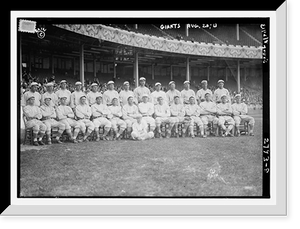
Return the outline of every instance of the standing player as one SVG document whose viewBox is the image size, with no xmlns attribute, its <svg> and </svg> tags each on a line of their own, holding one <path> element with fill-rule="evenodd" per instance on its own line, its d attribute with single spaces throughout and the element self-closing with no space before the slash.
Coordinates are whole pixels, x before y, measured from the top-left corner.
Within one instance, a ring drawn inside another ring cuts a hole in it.
<svg viewBox="0 0 300 229">
<path fill-rule="evenodd" d="M 144 119 L 150 127 L 150 131 L 152 131 L 152 133 L 155 129 L 155 121 L 152 116 L 153 116 L 154 112 L 154 107 L 153 103 L 148 102 L 149 96 L 148 94 L 144 94 L 142 97 L 142 102 L 138 104 L 138 107 L 139 111 L 143 117 L 143 121 Z"/>
<path fill-rule="evenodd" d="M 36 97 L 32 96 L 26 99 L 28 100 L 26 102 L 29 104 L 25 106 L 23 110 L 24 113 L 23 113 L 27 121 L 25 123 L 26 128 L 32 128 L 33 132 L 33 145 L 37 146 L 40 145 L 44 145 L 44 142 L 43 144 L 42 140 L 47 128 L 45 124 L 41 121 L 39 120 L 42 118 L 42 114 L 40 109 L 39 107 L 35 105 L 35 98 Z M 40 135 L 38 139 L 38 137 L 39 133 Z"/>
<path fill-rule="evenodd" d="M 247 105 L 243 102 L 241 102 L 241 96 L 240 94 L 236 94 L 235 97 L 236 101 L 237 102 L 232 105 L 232 109 L 234 117 L 235 124 L 236 128 L 237 136 L 240 136 L 239 126 L 241 122 L 249 122 L 249 128 L 250 126 L 249 134 L 250 136 L 254 136 L 253 132 L 254 126 L 255 121 L 254 118 L 248 115 L 248 110 Z"/>
<path fill-rule="evenodd" d="M 53 83 L 48 83 L 44 86 L 46 86 L 46 90 L 47 90 L 41 97 L 42 104 L 44 104 L 45 98 L 47 97 L 51 98 L 50 102 L 50 106 L 55 107 L 55 109 L 58 105 L 58 98 L 56 94 L 54 92 L 53 87 Z"/>
<path fill-rule="evenodd" d="M 100 139 L 99 127 L 104 127 L 104 132 L 101 138 L 103 140 L 109 140 L 107 137 L 107 135 L 111 129 L 112 125 L 108 118 L 112 118 L 111 112 L 110 111 L 107 106 L 103 103 L 103 101 L 101 93 L 98 93 L 97 97 L 96 95 L 96 103 L 91 106 L 93 121 L 95 127 L 95 131 L 97 135 L 97 137 L 96 141 L 99 141 Z"/>
<path fill-rule="evenodd" d="M 45 96 L 44 99 L 44 103 L 40 108 L 41 110 L 43 123 L 45 124 L 47 128 L 46 132 L 47 138 L 47 142 L 48 144 L 52 144 L 51 139 L 51 132 L 53 127 L 57 127 L 59 128 L 58 133 L 55 140 L 56 142 L 61 144 L 60 138 L 65 129 L 65 125 L 62 123 L 55 120 L 56 118 L 56 113 L 54 108 L 55 107 L 51 106 L 50 100 L 51 102 L 51 97 L 49 96 Z"/>
<path fill-rule="evenodd" d="M 179 137 L 178 126 L 179 125 L 184 124 L 184 128 L 182 130 L 182 137 L 185 137 L 187 128 L 188 128 L 190 120 L 187 119 L 189 118 L 185 118 L 185 109 L 184 105 L 180 103 L 180 98 L 179 96 L 175 96 L 174 98 L 174 102 L 170 107 L 170 111 L 171 115 L 170 119 L 173 120 L 174 123 L 176 136 Z"/>
<path fill-rule="evenodd" d="M 174 81 L 170 81 L 169 84 L 169 88 L 171 88 L 167 91 L 166 95 L 168 102 L 168 103 L 170 106 L 174 103 L 174 99 L 177 95 L 180 99 L 182 97 L 181 96 L 180 90 L 179 92 L 176 88 L 175 82 Z M 181 102 L 179 99 L 180 104 Z"/>
<path fill-rule="evenodd" d="M 231 103 L 230 95 L 228 90 L 225 88 L 224 87 L 224 80 L 218 80 L 218 87 L 214 92 L 213 96 L 213 100 L 217 103 L 221 103 L 221 96 L 225 94 L 226 95 L 228 100 L 229 100 L 229 103 Z"/>
<path fill-rule="evenodd" d="M 23 108 L 24 107 L 28 104 L 27 103 L 32 96 L 35 98 L 34 103 L 35 106 L 39 107 L 40 106 L 41 98 L 40 92 L 39 94 L 37 91 L 38 83 L 34 82 L 33 81 L 30 85 L 30 90 L 24 93 L 23 96 L 23 100 L 21 104 Z"/>
<path fill-rule="evenodd" d="M 60 100 L 60 104 L 56 109 L 57 119 L 58 117 L 59 122 L 63 123 L 65 126 L 66 133 L 68 134 L 69 138 L 73 143 L 77 143 L 77 139 L 76 141 L 79 131 L 80 133 L 80 125 L 75 119 L 75 115 L 73 111 L 70 106 L 67 106 L 67 97 L 63 95 L 61 95 Z M 74 130 L 73 137 L 72 135 L 72 131 L 71 129 L 73 126 Z"/>
<path fill-rule="evenodd" d="M 81 127 L 81 131 L 83 132 L 84 136 L 83 140 L 84 142 L 88 142 L 89 140 L 87 139 L 94 129 L 95 128 L 93 123 L 94 122 L 90 121 L 91 114 L 92 116 L 91 107 L 87 104 L 86 100 L 86 96 L 84 95 L 83 94 L 80 98 L 79 104 L 76 106 L 75 111 L 76 116 Z M 78 141 L 81 142 L 81 140 Z"/>
<path fill-rule="evenodd" d="M 69 106 L 70 105 L 71 97 L 71 93 L 67 88 L 67 81 L 65 80 L 61 80 L 60 85 L 60 89 L 54 93 L 57 95 L 59 102 L 61 97 L 66 97 L 66 101 L 65 105 Z"/>
<path fill-rule="evenodd" d="M 132 127 L 133 131 L 132 130 L 131 136 L 133 140 L 144 140 L 149 139 L 154 137 L 154 133 L 152 131 L 148 132 L 148 125 L 146 121 L 142 119 L 142 115 L 140 114 L 139 113 L 136 117 L 137 121 L 134 123 Z"/>
<path fill-rule="evenodd" d="M 195 102 L 195 97 L 193 96 L 192 95 L 189 99 L 189 104 L 188 104 L 185 106 L 186 116 L 191 118 L 189 129 L 190 129 L 190 133 L 193 139 L 195 137 L 194 130 L 194 125 L 195 123 L 200 130 L 201 134 L 201 136 L 204 136 L 204 132 L 203 125 L 201 118 L 199 117 L 201 112 L 200 113 L 200 108 Z"/>
<path fill-rule="evenodd" d="M 134 89 L 134 93 L 135 99 L 137 102 L 137 103 L 141 103 L 142 102 L 142 98 L 144 94 L 147 94 L 149 97 L 151 93 L 149 89 L 145 86 L 146 80 L 144 77 L 139 78 L 140 86 L 138 86 L 138 87 Z"/>
<path fill-rule="evenodd" d="M 106 90 L 103 94 L 103 103 L 107 105 L 108 106 L 112 106 L 112 100 L 115 98 L 119 98 L 119 94 L 118 93 L 114 88 L 114 83 L 113 81 L 109 81 L 107 84 L 107 89 L 109 90 Z M 119 101 L 118 104 L 119 106 Z"/>
<path fill-rule="evenodd" d="M 133 122 L 134 124 L 136 121 L 136 119 L 139 114 L 138 108 L 134 103 L 134 98 L 133 96 L 129 96 L 128 99 L 128 103 L 123 106 L 122 108 L 123 118 L 127 126 L 127 139 L 129 135 L 130 137 L 131 135 Z"/>
<path fill-rule="evenodd" d="M 115 134 L 115 139 L 120 140 L 123 132 L 126 128 L 126 122 L 120 118 L 123 116 L 122 111 L 120 105 L 119 107 L 118 97 L 116 97 L 112 99 L 112 106 L 109 106 L 109 110 L 111 111 L 112 117 L 110 120 L 111 122 L 112 128 Z"/>
<path fill-rule="evenodd" d="M 161 90 L 161 83 L 157 82 L 156 84 L 155 82 L 155 92 L 154 90 L 151 94 L 151 101 L 152 101 L 154 105 L 158 104 L 158 100 L 156 100 L 160 97 L 162 97 L 165 103 L 167 103 L 167 99 L 166 94 L 165 92 Z"/>
<path fill-rule="evenodd" d="M 221 103 L 217 104 L 217 113 L 219 117 L 218 125 L 222 128 L 222 137 L 224 137 L 228 135 L 232 137 L 233 135 L 233 134 L 229 132 L 232 130 L 235 124 L 234 119 L 231 117 L 232 113 L 232 109 L 231 105 L 227 100 L 227 95 L 225 94 L 224 93 L 221 97 Z M 229 123 L 228 124 L 228 126 L 226 129 L 225 122 Z M 224 132 L 225 130 L 225 134 Z"/>
<path fill-rule="evenodd" d="M 181 92 L 181 97 L 184 105 L 186 105 L 190 103 L 189 100 L 191 96 L 195 97 L 195 93 L 194 91 L 190 89 L 190 83 L 189 81 L 185 81 L 184 84 L 184 88 Z"/>
<path fill-rule="evenodd" d="M 158 103 L 154 108 L 155 121 L 158 134 L 158 138 L 162 138 L 161 133 L 161 124 L 169 124 L 169 129 L 168 127 L 166 138 L 170 138 L 171 136 L 171 130 L 173 129 L 175 122 L 174 122 L 175 120 L 170 118 L 171 114 L 170 112 L 170 108 L 164 101 L 163 97 L 159 96 L 158 99 Z"/>
<path fill-rule="evenodd" d="M 119 92 L 119 96 L 120 104 L 122 107 L 128 103 L 128 99 L 129 97 L 133 97 L 134 99 L 134 95 L 133 91 L 130 90 L 130 85 L 128 81 L 125 81 L 123 84 L 123 86 L 124 90 L 122 90 Z M 138 103 L 136 102 L 135 102 L 136 104 Z"/>
<path fill-rule="evenodd" d="M 213 102 L 211 98 L 211 93 L 209 92 L 208 91 L 205 95 L 205 101 L 200 103 L 201 113 L 200 117 L 203 123 L 204 127 L 204 137 L 208 136 L 207 135 L 207 126 L 209 122 L 212 122 L 213 124 L 212 129 L 215 134 L 217 130 L 218 120 L 218 119 L 216 116 L 217 108 L 216 103 Z"/>
<path fill-rule="evenodd" d="M 87 100 L 89 105 L 91 106 L 96 103 L 96 98 L 99 94 L 98 89 L 98 84 L 96 83 L 92 83 L 91 87 L 91 91 L 87 94 Z"/>
<path fill-rule="evenodd" d="M 213 94 L 211 90 L 209 89 L 208 88 L 208 84 L 207 80 L 202 80 L 201 83 L 202 88 L 201 89 L 197 91 L 196 96 L 197 102 L 198 100 L 198 105 L 200 105 L 200 103 L 205 101 L 205 97 L 206 93 L 210 93 L 211 95 Z"/>
<path fill-rule="evenodd" d="M 76 106 L 78 106 L 80 103 L 80 99 L 82 96 L 86 96 L 86 94 L 81 90 L 82 88 L 82 83 L 78 81 L 78 82 L 75 83 L 75 90 L 71 95 L 71 99 L 70 104 L 71 108 L 75 110 Z"/>
</svg>

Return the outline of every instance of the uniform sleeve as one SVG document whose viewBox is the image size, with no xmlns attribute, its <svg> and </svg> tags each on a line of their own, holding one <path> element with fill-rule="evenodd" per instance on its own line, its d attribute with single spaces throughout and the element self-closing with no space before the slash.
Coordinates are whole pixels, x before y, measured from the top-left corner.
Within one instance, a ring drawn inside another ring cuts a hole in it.
<svg viewBox="0 0 300 229">
<path fill-rule="evenodd" d="M 236 105 L 234 104 L 231 105 L 233 115 L 239 115 L 240 114 L 238 110 L 237 112 Z"/>
<path fill-rule="evenodd" d="M 48 117 L 52 114 L 48 112 L 47 112 L 45 107 L 43 104 L 40 108 L 42 116 L 44 117 Z"/>
<path fill-rule="evenodd" d="M 243 104 L 243 109 L 242 113 L 241 111 L 242 115 L 247 115 L 248 113 L 248 108 L 246 104 L 244 102 Z"/>
<path fill-rule="evenodd" d="M 90 118 L 92 114 L 91 108 L 88 104 L 87 109 L 86 116 L 88 116 Z"/>
<path fill-rule="evenodd" d="M 67 113 L 67 117 L 70 118 L 75 118 L 75 115 L 72 109 L 70 108 L 72 107 L 66 106 L 67 110 L 68 110 Z"/>
<path fill-rule="evenodd" d="M 80 106 L 76 106 L 75 111 L 76 116 L 79 118 L 84 118 L 85 116 L 83 112 L 81 110 Z"/>
<path fill-rule="evenodd" d="M 21 106 L 25 108 L 26 104 L 27 97 L 26 94 L 27 96 L 26 92 L 25 95 L 24 93 L 21 99 Z"/>
<path fill-rule="evenodd" d="M 226 113 L 232 113 L 232 107 L 230 103 L 226 103 L 229 105 L 227 105 L 227 109 L 228 109 Z"/>
<path fill-rule="evenodd" d="M 24 114 L 26 118 L 32 118 L 33 117 L 30 113 L 30 108 L 27 106 L 26 105 L 23 109 L 23 114 Z"/>
<path fill-rule="evenodd" d="M 52 112 L 50 116 L 52 118 L 56 118 L 57 117 L 56 112 L 54 108 L 55 107 L 51 107 L 51 112 Z"/>
<path fill-rule="evenodd" d="M 169 117 L 171 116 L 170 107 L 166 105 L 165 107 L 166 109 L 166 116 Z"/>
<path fill-rule="evenodd" d="M 154 105 L 151 103 L 147 103 L 150 104 L 149 108 L 147 113 L 149 114 L 147 115 L 151 115 L 150 116 L 154 114 Z"/>
<path fill-rule="evenodd" d="M 170 112 L 171 116 L 178 116 L 179 112 L 175 110 L 173 105 L 171 105 L 170 108 Z"/>
<path fill-rule="evenodd" d="M 70 97 L 70 106 L 71 108 L 75 108 L 76 107 L 75 104 L 75 95 L 73 92 Z"/>
<path fill-rule="evenodd" d="M 186 111 L 184 106 L 182 106 L 182 108 L 180 110 L 179 115 L 180 117 L 184 117 L 186 115 Z"/>
<path fill-rule="evenodd" d="M 186 106 L 185 109 L 186 114 L 187 116 L 191 116 L 192 114 L 191 109 L 190 111 L 190 106 Z"/>
<path fill-rule="evenodd" d="M 100 113 L 94 105 L 91 106 L 92 116 L 95 117 L 99 117 L 101 114 Z"/>
<path fill-rule="evenodd" d="M 161 111 L 160 113 L 159 106 L 160 105 L 155 105 L 154 108 L 154 112 L 157 117 L 161 117 L 164 115 Z"/>
<path fill-rule="evenodd" d="M 109 99 L 110 101 L 109 97 L 105 91 L 103 94 L 103 103 L 106 105 L 110 104 L 110 102 Z"/>
<path fill-rule="evenodd" d="M 197 105 L 196 114 L 196 116 L 200 116 L 201 112 L 201 108 Z"/>
<path fill-rule="evenodd" d="M 129 119 L 128 118 L 127 105 L 126 107 L 126 105 L 122 107 L 123 118 L 125 119 Z"/>
<path fill-rule="evenodd" d="M 56 109 L 56 113 L 59 120 L 61 120 L 67 118 L 67 116 L 63 114 L 63 113 L 61 109 L 61 107 L 57 107 Z"/>
</svg>

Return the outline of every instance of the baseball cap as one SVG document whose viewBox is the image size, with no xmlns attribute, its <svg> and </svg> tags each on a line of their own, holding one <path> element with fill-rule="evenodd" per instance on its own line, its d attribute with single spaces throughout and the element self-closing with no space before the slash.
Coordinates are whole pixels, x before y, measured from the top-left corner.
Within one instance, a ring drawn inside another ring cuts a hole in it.
<svg viewBox="0 0 300 229">
<path fill-rule="evenodd" d="M 217 84 L 218 83 L 224 83 L 224 80 L 218 80 Z"/>
<path fill-rule="evenodd" d="M 221 97 L 221 98 L 225 96 L 227 99 L 227 95 L 225 94 L 224 93 Z"/>
<path fill-rule="evenodd" d="M 149 97 L 149 95 L 147 94 L 143 94 L 142 97 Z"/>
<path fill-rule="evenodd" d="M 47 87 L 55 85 L 54 84 L 50 82 L 45 85 Z"/>
<path fill-rule="evenodd" d="M 190 82 L 186 80 L 186 82 L 185 80 L 183 84 L 189 83 L 190 85 Z"/>
<path fill-rule="evenodd" d="M 77 87 L 77 85 L 81 85 L 83 84 L 79 81 L 78 80 L 75 84 Z"/>
<path fill-rule="evenodd" d="M 130 82 L 126 81 L 122 84 L 125 85 L 129 85 L 129 83 Z"/>
<path fill-rule="evenodd" d="M 59 99 L 63 99 L 68 97 L 66 96 L 63 96 L 59 97 Z"/>
<path fill-rule="evenodd" d="M 112 84 L 114 84 L 114 81 L 109 81 L 107 84 L 107 85 Z"/>
<path fill-rule="evenodd" d="M 241 94 L 236 94 L 235 97 L 241 97 Z"/>
<path fill-rule="evenodd" d="M 169 84 L 169 85 L 174 84 L 176 83 L 174 81 L 170 81 Z"/>
<path fill-rule="evenodd" d="M 146 80 L 146 78 L 144 77 L 142 77 L 138 80 L 143 81 L 141 80 Z"/>
<path fill-rule="evenodd" d="M 33 98 L 36 98 L 33 96 L 29 96 L 31 97 L 28 97 L 27 101 Z"/>
<path fill-rule="evenodd" d="M 131 95 L 129 96 L 128 96 L 127 100 L 129 100 L 129 98 L 133 98 L 133 96 Z"/>
<path fill-rule="evenodd" d="M 38 83 L 36 82 L 32 82 L 30 85 L 30 87 L 33 86 L 38 86 Z"/>
<path fill-rule="evenodd" d="M 44 100 L 49 99 L 51 100 L 51 97 L 47 95 L 45 97 L 44 95 Z"/>
<path fill-rule="evenodd" d="M 206 94 L 205 92 L 205 97 L 207 94 L 211 95 L 210 91 L 209 93 L 208 91 Z"/>
<path fill-rule="evenodd" d="M 67 81 L 65 80 L 61 80 L 60 83 L 67 83 Z"/>
<path fill-rule="evenodd" d="M 91 86 L 98 86 L 98 84 L 96 83 L 92 83 Z"/>
<path fill-rule="evenodd" d="M 161 85 L 162 84 L 158 82 L 154 84 L 156 85 L 155 86 Z"/>
<path fill-rule="evenodd" d="M 208 83 L 208 81 L 206 80 L 202 80 L 201 83 Z"/>
<path fill-rule="evenodd" d="M 80 95 L 80 99 L 84 97 L 86 98 L 86 95 L 82 95 L 81 97 Z"/>
</svg>

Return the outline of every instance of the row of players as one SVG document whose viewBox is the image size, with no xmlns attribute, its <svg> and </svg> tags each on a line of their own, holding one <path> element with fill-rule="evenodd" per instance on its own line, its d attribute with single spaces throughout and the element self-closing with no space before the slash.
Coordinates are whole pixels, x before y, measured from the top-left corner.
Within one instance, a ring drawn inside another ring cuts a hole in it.
<svg viewBox="0 0 300 229">
<path fill-rule="evenodd" d="M 170 89 L 166 92 L 161 90 L 161 85 L 158 81 L 155 85 L 155 90 L 151 93 L 149 89 L 145 86 L 146 80 L 143 76 L 140 79 L 140 86 L 131 91 L 129 81 L 124 82 L 123 86 L 124 90 L 119 93 L 114 89 L 114 82 L 110 80 L 107 84 L 107 90 L 103 94 L 103 102 L 109 106 L 112 104 L 112 99 L 116 97 L 119 98 L 119 103 L 121 106 L 127 104 L 128 96 L 133 96 L 136 105 L 142 101 L 142 95 L 147 94 L 149 97 L 149 101 L 156 105 L 158 96 L 162 96 L 165 102 L 170 105 L 174 102 L 174 97 L 179 95 L 181 103 L 185 104 L 189 104 L 189 97 L 194 96 L 197 100 L 198 106 L 202 100 L 203 101 L 206 93 L 212 93 L 212 100 L 218 103 L 221 102 L 221 95 L 226 94 L 230 103 L 231 101 L 228 90 L 224 86 L 224 80 L 218 80 L 218 88 L 213 92 L 208 88 L 208 84 L 206 80 L 201 81 L 202 87 L 196 94 L 190 87 L 190 81 L 184 81 L 184 88 L 181 92 L 176 89 L 175 81 L 171 81 L 169 84 Z M 50 96 L 52 100 L 51 105 L 57 106 L 59 103 L 59 99 L 63 96 L 67 96 L 67 104 L 72 108 L 79 104 L 79 100 L 82 95 L 87 95 L 87 104 L 91 106 L 95 103 L 99 88 L 96 82 L 91 85 L 91 91 L 86 94 L 82 91 L 82 82 L 75 82 L 75 91 L 71 93 L 66 87 L 66 81 L 62 80 L 60 83 L 60 89 L 55 92 L 53 90 L 53 83 L 46 84 L 46 92 L 41 95 L 37 92 L 37 83 L 33 82 L 30 86 L 30 90 L 24 93 L 22 101 L 22 106 L 25 106 L 27 99 L 31 96 L 35 96 L 35 105 L 39 106 L 43 104 L 45 96 Z"/>
<path fill-rule="evenodd" d="M 107 106 L 103 101 L 103 95 L 98 93 L 96 97 L 96 103 L 90 106 L 87 103 L 87 95 L 82 95 L 79 99 L 79 104 L 73 109 L 67 105 L 67 96 L 60 96 L 60 104 L 58 107 L 51 105 L 51 96 L 44 96 L 44 104 L 39 107 L 35 105 L 35 97 L 32 96 L 27 99 L 27 105 L 22 109 L 27 121 L 25 122 L 26 128 L 33 128 L 33 137 L 34 145 L 43 145 L 42 138 L 46 132 L 47 138 L 47 143 L 51 145 L 51 131 L 53 127 L 58 127 L 59 131 L 55 142 L 62 143 L 59 139 L 61 135 L 65 130 L 71 140 L 75 143 L 79 132 L 82 131 L 84 135 L 83 141 L 88 141 L 88 136 L 95 130 L 98 142 L 100 139 L 99 127 L 104 127 L 103 140 L 108 140 L 107 135 L 112 129 L 116 139 L 120 139 L 125 128 L 133 140 L 143 140 L 154 137 L 154 131 L 156 128 L 157 136 L 161 138 L 161 124 L 168 123 L 167 138 L 171 137 L 171 132 L 174 127 L 176 136 L 179 137 L 178 132 L 178 124 L 185 124 L 181 134 L 185 136 L 188 128 L 191 137 L 194 137 L 194 125 L 196 124 L 201 133 L 200 136 L 205 138 L 207 126 L 209 122 L 213 122 L 213 129 L 216 130 L 217 126 L 221 127 L 223 132 L 222 136 L 233 136 L 230 132 L 235 125 L 238 127 L 243 120 L 249 122 L 250 130 L 250 135 L 253 135 L 254 118 L 247 114 L 247 106 L 241 102 L 241 95 L 235 95 L 236 103 L 232 104 L 228 102 L 228 96 L 224 94 L 221 97 L 221 102 L 217 104 L 211 100 L 211 92 L 206 92 L 204 101 L 197 105 L 194 96 L 190 96 L 187 104 L 183 105 L 180 101 L 180 96 L 174 95 L 174 103 L 170 106 L 165 102 L 163 96 L 158 96 L 156 105 L 150 102 L 148 93 L 141 96 L 142 100 L 138 105 L 134 105 L 134 96 L 128 96 L 126 105 L 120 106 L 118 97 L 112 98 L 112 105 Z M 239 137 L 239 130 L 237 127 L 237 134 Z M 75 129 L 71 133 L 71 127 Z M 227 127 L 224 125 L 227 121 Z"/>
</svg>

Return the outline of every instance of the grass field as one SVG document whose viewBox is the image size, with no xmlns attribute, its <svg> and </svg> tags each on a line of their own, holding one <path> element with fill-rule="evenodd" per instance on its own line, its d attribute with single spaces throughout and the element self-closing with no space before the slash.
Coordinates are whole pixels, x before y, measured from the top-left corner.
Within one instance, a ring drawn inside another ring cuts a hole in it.
<svg viewBox="0 0 300 229">
<path fill-rule="evenodd" d="M 21 146 L 20 159 L 20 197 L 53 196 L 120 196 L 155 196 L 198 196 L 262 196 L 262 120 L 261 110 L 252 110 L 250 114 L 254 116 L 256 121 L 254 136 L 231 137 L 188 138 L 154 139 L 140 142 L 127 140 L 115 141 L 105 141 L 74 144 L 73 143 L 55 144 L 48 146 Z"/>
</svg>

